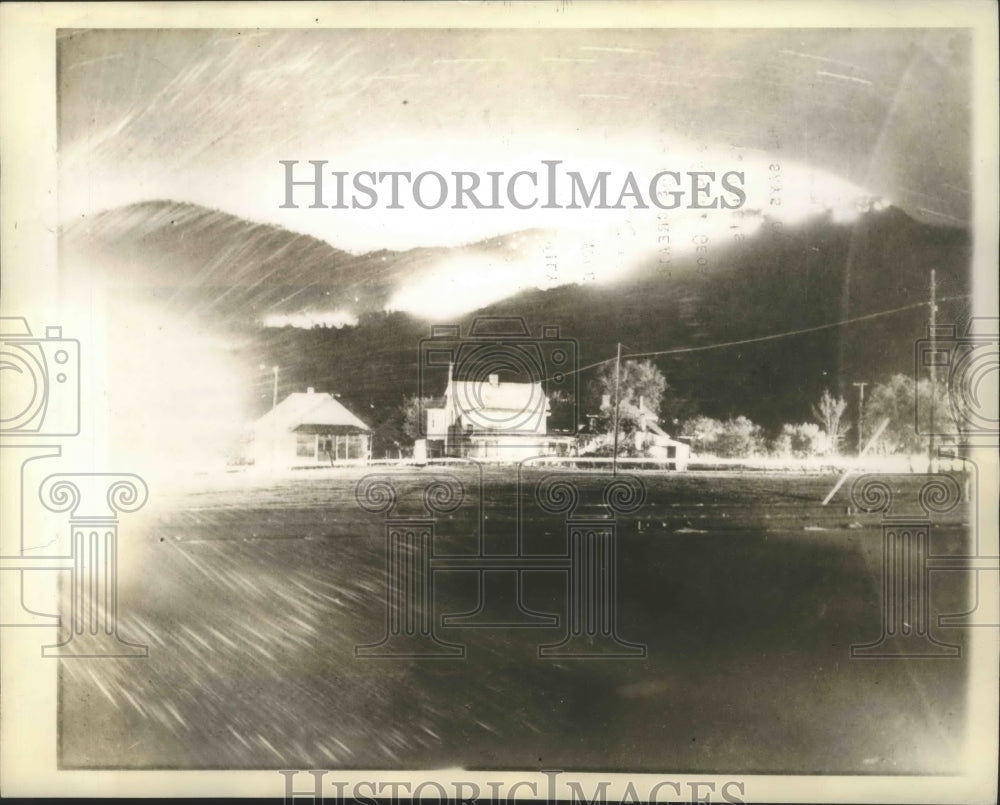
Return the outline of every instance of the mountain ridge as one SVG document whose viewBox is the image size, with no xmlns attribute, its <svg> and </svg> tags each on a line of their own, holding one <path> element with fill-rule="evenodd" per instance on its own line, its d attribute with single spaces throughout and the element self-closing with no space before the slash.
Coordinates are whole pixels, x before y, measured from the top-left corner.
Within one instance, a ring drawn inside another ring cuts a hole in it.
<svg viewBox="0 0 1000 805">
<path fill-rule="evenodd" d="M 713 349 L 652 356 L 670 385 L 663 413 L 668 426 L 696 412 L 718 417 L 744 414 L 770 428 L 810 418 L 810 407 L 826 387 L 849 398 L 853 381 L 879 382 L 893 372 L 913 372 L 913 343 L 925 335 L 929 272 L 937 271 L 940 322 L 963 322 L 969 311 L 971 240 L 964 230 L 930 227 L 892 207 L 865 213 L 848 225 L 821 215 L 794 227 L 763 227 L 739 242 L 713 243 L 706 266 L 699 266 L 695 254 L 677 254 L 665 270 L 654 254 L 608 283 L 570 282 L 546 289 L 526 288 L 451 321 L 467 333 L 476 316 L 520 316 L 536 337 L 544 326 L 558 327 L 561 337 L 574 340 L 580 366 L 611 358 L 619 340 L 629 355 L 705 346 Z M 105 279 L 130 298 L 137 296 L 186 317 L 204 328 L 227 333 L 238 345 L 231 359 L 245 367 L 281 365 L 281 394 L 311 386 L 324 391 L 339 391 L 357 412 L 377 426 L 392 422 L 402 398 L 419 391 L 438 395 L 439 387 L 418 389 L 419 342 L 430 334 L 432 319 L 386 309 L 402 283 L 432 271 L 442 261 L 470 259 L 485 252 L 513 253 L 515 240 L 541 247 L 552 233 L 542 230 L 509 233 L 468 245 L 350 254 L 313 237 L 190 205 L 150 202 L 107 212 L 63 229 L 62 254 L 67 271 L 83 256 L 104 267 Z M 268 315 L 327 310 L 350 305 L 353 320 L 341 327 L 262 327 Z M 714 346 L 816 327 L 914 305 L 910 310 L 790 337 L 727 347 Z M 272 390 L 265 379 L 247 394 L 248 409 L 260 415 L 269 404 Z M 577 414 L 581 417 L 594 402 L 585 398 L 590 374 L 582 372 Z"/>
</svg>

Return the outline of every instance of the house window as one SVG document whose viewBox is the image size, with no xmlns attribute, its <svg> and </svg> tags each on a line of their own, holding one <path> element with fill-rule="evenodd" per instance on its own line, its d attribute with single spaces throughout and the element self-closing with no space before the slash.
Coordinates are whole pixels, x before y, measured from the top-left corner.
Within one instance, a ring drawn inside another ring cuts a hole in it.
<svg viewBox="0 0 1000 805">
<path fill-rule="evenodd" d="M 316 449 L 317 437 L 313 434 L 301 434 L 296 434 L 296 457 L 311 458 L 315 458 L 316 454 Z"/>
</svg>

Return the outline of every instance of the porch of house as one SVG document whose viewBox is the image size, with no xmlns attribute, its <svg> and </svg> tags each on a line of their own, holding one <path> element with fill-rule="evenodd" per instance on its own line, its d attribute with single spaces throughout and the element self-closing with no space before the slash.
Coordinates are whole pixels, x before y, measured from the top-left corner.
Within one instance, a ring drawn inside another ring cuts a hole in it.
<svg viewBox="0 0 1000 805">
<path fill-rule="evenodd" d="M 371 454 L 371 433 L 351 426 L 303 425 L 295 429 L 295 463 L 301 465 L 315 464 L 320 465 L 331 465 L 341 463 L 359 463 L 369 461 Z"/>
</svg>

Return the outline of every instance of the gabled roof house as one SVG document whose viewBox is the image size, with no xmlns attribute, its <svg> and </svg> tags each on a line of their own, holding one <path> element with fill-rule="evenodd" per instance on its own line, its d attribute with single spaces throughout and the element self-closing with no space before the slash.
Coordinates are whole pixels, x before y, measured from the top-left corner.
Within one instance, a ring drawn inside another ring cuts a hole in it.
<svg viewBox="0 0 1000 805">
<path fill-rule="evenodd" d="M 500 381 L 498 373 L 481 380 L 455 380 L 450 370 L 443 407 L 426 409 L 426 437 L 431 454 L 500 461 L 567 452 L 573 440 L 548 434 L 549 401 L 540 382 L 518 382 Z"/>
<path fill-rule="evenodd" d="M 259 419 L 252 425 L 250 451 L 255 464 L 281 468 L 368 462 L 371 452 L 371 428 L 348 409 L 332 394 L 315 392 L 311 387 L 304 393 L 292 393 Z"/>
</svg>

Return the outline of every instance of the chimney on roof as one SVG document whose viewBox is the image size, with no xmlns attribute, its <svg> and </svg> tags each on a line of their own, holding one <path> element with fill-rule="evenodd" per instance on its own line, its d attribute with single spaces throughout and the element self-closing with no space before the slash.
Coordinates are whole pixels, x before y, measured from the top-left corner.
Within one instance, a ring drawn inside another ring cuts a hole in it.
<svg viewBox="0 0 1000 805">
<path fill-rule="evenodd" d="M 489 384 L 493 387 L 497 387 L 499 383 L 499 378 L 498 374 L 490 374 L 488 380 L 489 378 Z"/>
<path fill-rule="evenodd" d="M 315 390 L 314 387 L 307 387 L 307 394 L 314 394 Z"/>
</svg>

